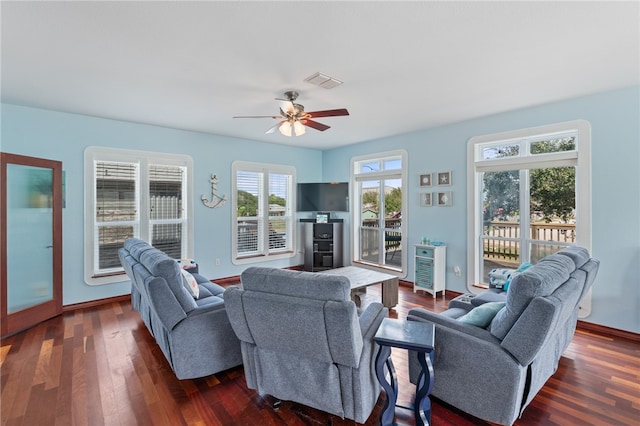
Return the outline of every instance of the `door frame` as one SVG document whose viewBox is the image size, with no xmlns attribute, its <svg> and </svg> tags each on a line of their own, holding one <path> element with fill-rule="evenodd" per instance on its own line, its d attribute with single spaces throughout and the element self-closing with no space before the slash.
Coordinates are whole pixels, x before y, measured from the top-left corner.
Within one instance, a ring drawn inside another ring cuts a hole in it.
<svg viewBox="0 0 640 426">
<path fill-rule="evenodd" d="M 0 336 L 4 337 L 16 333 L 55 316 L 59 315 L 63 312 L 62 303 L 62 209 L 63 201 L 62 162 L 58 161 L 1 152 L 0 157 L 0 279 L 1 284 L 0 303 Z M 52 300 L 27 308 L 23 309 L 11 314 L 7 314 L 7 296 L 8 284 L 7 269 L 8 265 L 7 258 L 7 164 L 13 164 L 51 169 L 53 173 L 52 192 L 52 242 L 53 246 L 52 261 L 53 296 Z"/>
</svg>

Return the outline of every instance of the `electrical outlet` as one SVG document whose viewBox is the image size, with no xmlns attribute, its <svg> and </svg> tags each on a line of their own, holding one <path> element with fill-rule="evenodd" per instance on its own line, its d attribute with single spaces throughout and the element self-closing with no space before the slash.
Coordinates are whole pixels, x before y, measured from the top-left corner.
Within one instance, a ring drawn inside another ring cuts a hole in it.
<svg viewBox="0 0 640 426">
<path fill-rule="evenodd" d="M 461 271 L 460 267 L 456 265 L 454 268 L 455 277 L 456 276 L 461 276 Z"/>
<path fill-rule="evenodd" d="M 220 266 L 221 262 L 220 264 L 220 259 L 218 258 L 215 259 L 215 264 L 216 266 Z"/>
</svg>

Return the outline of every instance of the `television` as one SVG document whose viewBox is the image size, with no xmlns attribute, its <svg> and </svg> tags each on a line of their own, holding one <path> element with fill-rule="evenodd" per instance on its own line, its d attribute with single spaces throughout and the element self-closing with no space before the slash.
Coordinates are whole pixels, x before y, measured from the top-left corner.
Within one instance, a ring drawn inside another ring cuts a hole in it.
<svg viewBox="0 0 640 426">
<path fill-rule="evenodd" d="M 298 183 L 297 188 L 297 211 L 302 212 L 344 212 L 349 211 L 348 205 L 349 189 L 348 182 L 329 182 L 325 183 Z"/>
</svg>

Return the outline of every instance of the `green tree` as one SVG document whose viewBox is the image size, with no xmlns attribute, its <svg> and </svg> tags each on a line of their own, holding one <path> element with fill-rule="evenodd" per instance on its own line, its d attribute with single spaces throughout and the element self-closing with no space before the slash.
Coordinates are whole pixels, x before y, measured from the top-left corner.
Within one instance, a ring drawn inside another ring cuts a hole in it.
<svg viewBox="0 0 640 426">
<path fill-rule="evenodd" d="M 402 192 L 401 188 L 394 188 L 387 194 L 385 194 L 385 215 L 388 216 L 393 213 L 401 210 L 402 202 Z M 378 191 L 367 191 L 362 196 L 362 206 L 369 206 L 373 210 L 378 211 L 379 197 Z"/>
<path fill-rule="evenodd" d="M 286 206 L 286 201 L 284 198 L 277 196 L 274 194 L 270 194 L 269 197 L 269 204 L 274 204 L 282 206 Z"/>
<path fill-rule="evenodd" d="M 258 197 L 246 191 L 242 190 L 238 190 L 237 197 L 238 197 L 237 208 L 237 217 L 250 216 L 256 216 L 258 208 Z"/>
<path fill-rule="evenodd" d="M 508 170 L 510 171 L 485 172 L 483 178 L 485 199 L 483 217 L 484 221 L 490 221 L 496 218 L 506 220 L 507 216 L 516 216 L 519 212 L 519 189 L 520 179 L 518 170 Z"/>
<path fill-rule="evenodd" d="M 550 222 L 555 218 L 559 218 L 566 223 L 572 218 L 575 207 L 575 167 L 558 167 L 556 168 L 535 169 L 531 171 L 531 179 L 530 188 L 531 194 L 530 201 L 530 206 L 531 212 L 540 212 L 545 222 Z"/>
<path fill-rule="evenodd" d="M 567 221 L 572 217 L 575 207 L 575 167 L 559 167 L 553 168 L 531 169 L 530 174 L 530 211 L 540 213 L 544 220 L 548 222 L 556 218 Z M 520 177 L 518 169 L 510 171 L 486 172 L 483 177 L 485 201 L 484 210 L 484 220 L 488 221 L 498 218 L 504 219 L 508 216 L 516 216 L 519 211 L 519 193 Z M 571 137 L 546 140 L 532 143 L 530 154 L 535 155 L 553 152 L 572 151 L 575 147 L 575 139 Z M 518 145 L 496 148 L 492 154 L 497 158 L 518 155 Z"/>
<path fill-rule="evenodd" d="M 536 169 L 531 171 L 530 195 L 531 203 L 531 212 L 541 212 L 544 221 L 549 222 L 555 218 L 559 218 L 565 222 L 572 218 L 575 208 L 575 167 L 557 167 L 553 168 Z M 567 137 L 537 142 L 531 145 L 531 154 L 570 151 L 575 149 L 575 137 Z"/>
<path fill-rule="evenodd" d="M 368 191 L 362 194 L 362 203 L 363 207 L 366 206 L 377 212 L 378 210 L 379 199 L 378 192 L 376 191 Z"/>
<path fill-rule="evenodd" d="M 402 192 L 401 188 L 393 188 L 391 192 L 385 195 L 385 214 L 388 216 L 395 212 L 401 211 L 402 201 Z"/>
</svg>

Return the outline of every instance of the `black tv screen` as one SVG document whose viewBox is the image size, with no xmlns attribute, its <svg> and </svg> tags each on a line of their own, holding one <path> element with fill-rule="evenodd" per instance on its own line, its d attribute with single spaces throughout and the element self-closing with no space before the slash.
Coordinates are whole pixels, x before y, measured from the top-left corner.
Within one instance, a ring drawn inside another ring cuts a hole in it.
<svg viewBox="0 0 640 426">
<path fill-rule="evenodd" d="M 349 189 L 348 182 L 333 182 L 329 183 L 299 183 L 297 187 L 297 211 L 304 212 L 344 212 L 349 211 L 348 206 Z"/>
</svg>

